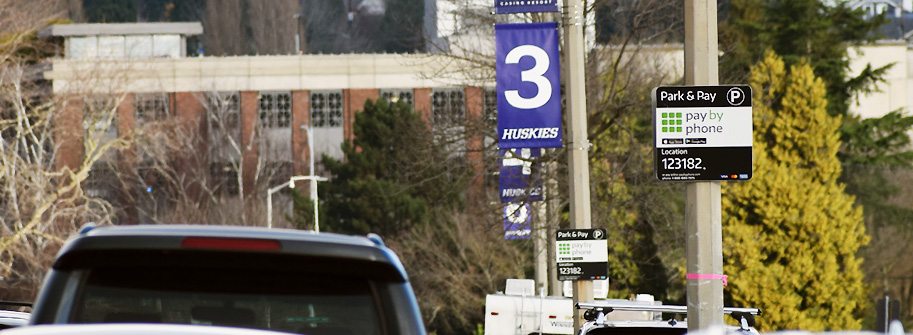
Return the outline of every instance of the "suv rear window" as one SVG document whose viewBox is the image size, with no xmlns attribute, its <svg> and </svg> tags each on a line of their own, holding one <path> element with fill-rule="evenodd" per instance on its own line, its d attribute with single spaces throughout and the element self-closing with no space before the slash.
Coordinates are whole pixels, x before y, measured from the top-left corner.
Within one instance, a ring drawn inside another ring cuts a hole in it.
<svg viewBox="0 0 913 335">
<path fill-rule="evenodd" d="M 274 330 L 304 334 L 363 335 L 382 334 L 375 284 L 367 278 L 355 276 L 321 276 L 295 271 L 274 271 L 259 269 L 255 271 L 176 267 L 104 267 L 86 271 L 85 278 L 70 321 L 74 323 L 100 323 L 121 322 L 205 324 Z"/>
</svg>

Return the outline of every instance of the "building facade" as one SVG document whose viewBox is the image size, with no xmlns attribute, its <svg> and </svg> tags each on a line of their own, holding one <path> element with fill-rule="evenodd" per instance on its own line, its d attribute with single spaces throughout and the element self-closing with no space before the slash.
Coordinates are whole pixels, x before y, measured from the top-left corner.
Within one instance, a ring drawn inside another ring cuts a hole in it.
<svg viewBox="0 0 913 335">
<path fill-rule="evenodd" d="M 486 83 L 473 82 L 452 59 L 438 55 L 373 54 L 212 57 L 183 57 L 185 50 L 161 50 L 133 43 L 139 40 L 163 40 L 158 34 L 172 35 L 178 27 L 162 24 L 161 31 L 150 30 L 147 24 L 82 24 L 65 27 L 51 26 L 41 32 L 42 37 L 64 39 L 64 54 L 52 61 L 50 70 L 44 73 L 56 97 L 70 97 L 57 119 L 58 127 L 57 142 L 63 146 L 55 160 L 57 166 L 76 166 L 87 153 L 82 140 L 88 125 L 103 124 L 92 118 L 92 110 L 107 106 L 117 109 L 110 123 L 97 130 L 112 140 L 151 122 L 174 121 L 192 139 L 195 156 L 173 159 L 174 166 L 208 164 L 208 190 L 219 188 L 230 194 L 254 195 L 258 184 L 279 184 L 295 175 L 325 175 L 318 163 L 316 171 L 309 171 L 310 155 L 344 159 L 340 144 L 354 137 L 352 126 L 355 114 L 362 110 L 366 101 L 381 98 L 407 101 L 434 128 L 463 132 L 464 136 L 452 150 L 454 155 L 477 170 L 473 189 L 481 190 L 484 174 L 483 135 L 466 125 L 482 122 L 486 103 L 490 114 L 495 107 L 493 88 L 485 89 Z M 137 172 L 137 185 L 127 193 L 138 194 L 135 206 L 143 212 L 143 196 L 154 196 L 156 178 L 143 174 L 156 163 L 147 160 L 153 149 L 135 148 L 107 159 L 106 163 Z M 90 179 L 87 192 L 105 196 L 105 168 L 99 166 L 96 177 Z M 143 222 L 148 218 L 141 213 L 127 213 L 126 222 Z M 176 33 L 183 40 L 182 34 L 199 33 L 192 27 Z M 118 31 L 123 35 L 90 35 L 99 32 Z M 68 56 L 78 44 L 79 57 Z M 140 31 L 141 39 L 124 32 Z M 114 96 L 123 97 L 118 101 L 110 101 Z M 309 153 L 309 140 L 315 150 Z"/>
</svg>

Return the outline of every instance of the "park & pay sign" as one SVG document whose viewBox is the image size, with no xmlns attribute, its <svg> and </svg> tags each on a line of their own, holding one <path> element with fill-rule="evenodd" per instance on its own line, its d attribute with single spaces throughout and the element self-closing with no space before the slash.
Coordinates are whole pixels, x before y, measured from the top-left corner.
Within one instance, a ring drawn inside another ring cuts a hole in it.
<svg viewBox="0 0 913 335">
<path fill-rule="evenodd" d="M 606 231 L 602 229 L 565 229 L 557 231 L 556 242 L 556 256 L 558 275 L 558 280 L 562 281 L 591 280 L 607 279 L 608 263 Z"/>
<path fill-rule="evenodd" d="M 655 143 L 654 153 L 656 178 L 662 181 L 692 181 L 747 180 L 752 177 L 752 144 L 753 136 L 751 87 L 746 85 L 732 85 L 730 86 L 665 86 L 655 88 L 653 92 Z"/>
</svg>

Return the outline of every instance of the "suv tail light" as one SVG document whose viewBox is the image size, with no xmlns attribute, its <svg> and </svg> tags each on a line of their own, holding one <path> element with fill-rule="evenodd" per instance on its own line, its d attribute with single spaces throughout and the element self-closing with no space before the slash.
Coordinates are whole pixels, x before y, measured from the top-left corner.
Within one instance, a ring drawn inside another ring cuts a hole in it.
<svg viewBox="0 0 913 335">
<path fill-rule="evenodd" d="M 182 241 L 181 247 L 186 248 L 200 248 L 223 249 L 250 250 L 280 250 L 281 246 L 278 240 L 256 239 L 232 238 L 189 237 Z"/>
</svg>

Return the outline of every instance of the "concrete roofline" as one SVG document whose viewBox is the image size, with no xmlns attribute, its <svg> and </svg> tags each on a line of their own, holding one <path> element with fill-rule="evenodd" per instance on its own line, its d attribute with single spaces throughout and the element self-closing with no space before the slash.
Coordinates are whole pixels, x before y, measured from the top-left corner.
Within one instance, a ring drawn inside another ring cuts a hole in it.
<svg viewBox="0 0 913 335">
<path fill-rule="evenodd" d="M 176 23 L 108 23 L 100 24 L 96 23 L 88 24 L 73 24 L 53 25 L 45 27 L 39 30 L 38 36 L 41 38 L 56 36 L 87 36 L 110 35 L 141 35 L 164 34 L 178 34 L 188 36 L 202 34 L 203 30 L 202 26 L 200 22 L 180 22 Z"/>
</svg>

